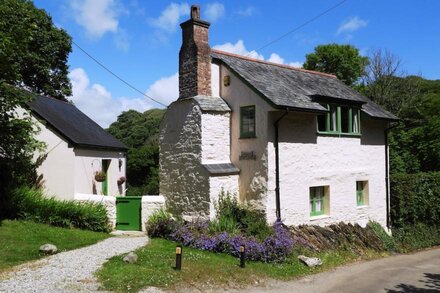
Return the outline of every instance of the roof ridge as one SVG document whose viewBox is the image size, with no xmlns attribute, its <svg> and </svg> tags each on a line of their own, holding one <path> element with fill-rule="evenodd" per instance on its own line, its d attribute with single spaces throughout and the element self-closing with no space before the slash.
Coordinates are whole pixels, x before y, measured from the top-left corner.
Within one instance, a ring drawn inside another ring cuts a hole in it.
<svg viewBox="0 0 440 293">
<path fill-rule="evenodd" d="M 211 49 L 211 52 L 242 59 L 254 62 L 271 65 L 302 72 L 314 74 L 333 78 L 337 78 L 335 75 L 306 69 L 295 67 L 288 65 L 271 62 L 253 58 L 248 57 L 241 55 L 223 51 L 215 49 Z"/>
</svg>

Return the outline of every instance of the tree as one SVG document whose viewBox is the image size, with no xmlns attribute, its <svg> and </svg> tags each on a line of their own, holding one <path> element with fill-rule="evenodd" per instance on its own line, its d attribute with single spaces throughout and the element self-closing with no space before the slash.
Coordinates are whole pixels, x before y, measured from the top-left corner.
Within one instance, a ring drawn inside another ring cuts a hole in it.
<svg viewBox="0 0 440 293">
<path fill-rule="evenodd" d="M 368 64 L 368 58 L 360 55 L 358 49 L 350 45 L 328 44 L 326 45 L 320 45 L 316 47 L 314 52 L 306 55 L 306 61 L 303 66 L 306 69 L 318 71 L 333 74 L 339 79 L 349 86 L 353 86 L 360 78 L 363 75 L 365 66 Z"/>
<path fill-rule="evenodd" d="M 0 5 L 0 80 L 14 86 L 25 86 L 33 92 L 50 96 L 60 99 L 64 99 L 71 94 L 71 85 L 67 76 L 68 72 L 67 58 L 71 50 L 71 37 L 63 30 L 55 27 L 50 16 L 43 10 L 36 8 L 30 0 L 1 0 Z"/>
<path fill-rule="evenodd" d="M 369 62 L 366 68 L 362 81 L 361 91 L 372 100 L 382 106 L 389 111 L 399 116 L 402 109 L 408 104 L 419 94 L 419 88 L 418 84 L 420 80 L 417 76 L 407 76 L 401 67 L 402 61 L 399 57 L 386 50 L 379 49 L 369 52 Z"/>
<path fill-rule="evenodd" d="M 37 9 L 32 2 L 25 0 L 1 0 L 0 5 L 0 171 L 0 219 L 11 215 L 10 197 L 13 189 L 21 185 L 32 185 L 36 179 L 36 168 L 41 160 L 34 160 L 34 154 L 36 150 L 41 149 L 43 145 L 35 140 L 36 128 L 29 116 L 19 114 L 26 101 L 32 100 L 32 94 L 26 90 L 20 88 L 25 88 L 34 92 L 62 99 L 71 94 L 71 86 L 68 77 L 67 57 L 71 49 L 71 39 L 63 30 L 55 27 L 51 19 L 44 10 Z"/>
<path fill-rule="evenodd" d="M 127 193 L 131 195 L 152 194 L 159 194 L 159 178 L 158 174 L 159 158 L 159 129 L 160 123 L 166 110 L 154 109 L 142 113 L 132 110 L 124 112 L 118 116 L 117 121 L 111 124 L 108 130 L 109 132 L 129 147 L 127 165 L 127 180 L 128 188 Z"/>
</svg>

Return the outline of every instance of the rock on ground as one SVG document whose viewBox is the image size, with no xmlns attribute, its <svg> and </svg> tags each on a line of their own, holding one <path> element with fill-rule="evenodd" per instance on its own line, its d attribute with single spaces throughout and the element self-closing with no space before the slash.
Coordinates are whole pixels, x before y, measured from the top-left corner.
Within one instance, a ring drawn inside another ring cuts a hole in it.
<svg viewBox="0 0 440 293">
<path fill-rule="evenodd" d="M 147 244 L 148 238 L 144 236 L 142 237 L 112 237 L 93 245 L 86 247 L 61 253 L 33 262 L 27 263 L 16 268 L 14 271 L 0 275 L 0 292 L 87 292 L 95 292 L 99 290 L 99 285 L 93 275 L 94 272 L 100 268 L 107 259 L 114 256 L 132 251 Z"/>
<path fill-rule="evenodd" d="M 39 252 L 44 254 L 46 255 L 49 255 L 56 254 L 58 250 L 56 246 L 52 244 L 45 244 L 41 246 L 40 245 Z"/>
<path fill-rule="evenodd" d="M 130 253 L 126 255 L 123 259 L 124 262 L 130 263 L 132 264 L 137 262 L 138 258 L 138 257 L 134 252 L 130 252 Z"/>
</svg>

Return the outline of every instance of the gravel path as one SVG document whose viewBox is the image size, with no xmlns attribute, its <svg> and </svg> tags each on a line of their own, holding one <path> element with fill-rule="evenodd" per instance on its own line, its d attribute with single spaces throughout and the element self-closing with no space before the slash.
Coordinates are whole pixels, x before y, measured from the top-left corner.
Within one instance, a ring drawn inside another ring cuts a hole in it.
<svg viewBox="0 0 440 293">
<path fill-rule="evenodd" d="M 99 285 L 93 275 L 94 272 L 101 267 L 104 262 L 110 257 L 132 251 L 147 244 L 148 238 L 144 236 L 142 237 L 112 237 L 93 245 L 86 247 L 61 253 L 33 262 L 22 265 L 12 272 L 0 276 L 0 292 L 88 292 L 93 292 L 98 291 Z"/>
</svg>

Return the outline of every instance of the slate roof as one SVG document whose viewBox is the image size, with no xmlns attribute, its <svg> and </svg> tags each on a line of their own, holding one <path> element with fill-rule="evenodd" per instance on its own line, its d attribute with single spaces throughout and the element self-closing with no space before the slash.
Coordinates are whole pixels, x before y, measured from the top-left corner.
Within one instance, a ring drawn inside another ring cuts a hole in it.
<svg viewBox="0 0 440 293">
<path fill-rule="evenodd" d="M 54 129 L 61 135 L 68 140 L 69 143 L 76 147 L 77 146 L 86 148 L 112 150 L 117 150 L 126 151 L 127 147 L 121 142 L 106 131 L 91 119 L 72 104 L 52 98 L 40 96 L 36 96 L 35 99 L 27 103 L 31 111 L 39 117 L 46 121 L 50 127 Z"/>
<path fill-rule="evenodd" d="M 214 61 L 219 61 L 224 64 L 234 72 L 250 86 L 259 93 L 275 108 L 287 108 L 295 110 L 318 112 L 328 111 L 318 101 L 323 98 L 328 98 L 361 105 L 362 111 L 374 118 L 393 120 L 397 120 L 398 118 L 340 81 L 333 75 L 293 67 L 249 58 L 242 56 L 216 50 L 212 50 L 211 55 Z"/>
<path fill-rule="evenodd" d="M 202 111 L 206 111 L 225 112 L 230 112 L 231 110 L 227 103 L 221 98 L 219 97 L 204 96 L 200 95 L 198 96 L 192 97 L 198 104 L 200 107 Z"/>
<path fill-rule="evenodd" d="M 236 166 L 231 163 L 222 163 L 220 164 L 203 164 L 203 165 L 211 175 L 231 175 L 238 174 L 240 171 Z"/>
</svg>

